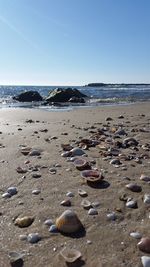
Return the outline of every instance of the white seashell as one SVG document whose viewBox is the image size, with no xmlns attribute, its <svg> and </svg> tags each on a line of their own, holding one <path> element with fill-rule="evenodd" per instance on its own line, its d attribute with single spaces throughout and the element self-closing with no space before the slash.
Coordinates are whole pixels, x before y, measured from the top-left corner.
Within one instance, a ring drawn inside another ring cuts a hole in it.
<svg viewBox="0 0 150 267">
<path fill-rule="evenodd" d="M 135 200 L 131 200 L 126 203 L 126 207 L 131 208 L 137 208 L 137 202 Z"/>
<path fill-rule="evenodd" d="M 81 256 L 81 252 L 75 249 L 66 248 L 66 246 L 61 252 L 60 250 L 60 255 L 62 256 L 65 261 L 66 262 L 70 263 L 74 263 L 76 261 L 80 258 L 81 258 L 82 254 Z"/>
<path fill-rule="evenodd" d="M 7 189 L 7 193 L 8 193 L 12 196 L 16 194 L 17 194 L 17 188 L 15 187 L 10 187 Z"/>
<path fill-rule="evenodd" d="M 71 150 L 70 151 L 72 156 L 81 156 L 86 153 L 81 149 L 77 147 L 75 148 L 74 148 Z"/>
<path fill-rule="evenodd" d="M 147 182 L 150 182 L 150 176 L 149 176 L 142 174 L 140 178 L 140 180 Z"/>
<path fill-rule="evenodd" d="M 98 215 L 98 211 L 96 209 L 92 208 L 90 208 L 88 212 L 88 215 L 92 215 L 95 216 L 93 215 Z"/>
<path fill-rule="evenodd" d="M 112 213 L 107 214 L 107 218 L 110 220 L 115 221 L 117 218 L 117 216 L 115 212 L 110 212 Z"/>
<path fill-rule="evenodd" d="M 66 196 L 69 197 L 74 197 L 74 193 L 70 191 L 68 192 L 67 192 Z"/>
<path fill-rule="evenodd" d="M 41 193 L 41 190 L 39 189 L 34 189 L 33 191 L 32 189 L 32 194 L 37 195 Z"/>
<path fill-rule="evenodd" d="M 2 194 L 2 198 L 10 198 L 12 196 L 7 192 L 6 192 Z"/>
<path fill-rule="evenodd" d="M 144 203 L 146 204 L 150 204 L 150 195 L 149 194 L 145 194 L 144 197 Z"/>
<path fill-rule="evenodd" d="M 41 238 L 39 234 L 37 233 L 30 233 L 27 237 L 27 241 L 30 243 L 36 243 L 41 240 Z"/>
<path fill-rule="evenodd" d="M 71 210 L 68 210 L 64 211 L 60 217 L 56 220 L 56 226 L 59 231 L 67 234 L 74 233 L 81 230 L 83 228 L 82 224 L 78 218 L 75 212 Z"/>
<path fill-rule="evenodd" d="M 46 219 L 48 220 L 45 220 L 44 224 L 48 226 L 49 226 L 53 225 L 53 221 L 50 219 Z"/>
<path fill-rule="evenodd" d="M 78 194 L 82 197 L 86 197 L 88 195 L 87 192 L 81 189 L 78 189 Z"/>
<path fill-rule="evenodd" d="M 39 150 L 33 150 L 28 154 L 31 156 L 40 156 L 41 155 L 41 151 Z"/>
<path fill-rule="evenodd" d="M 15 264 L 15 261 L 17 263 L 20 259 L 21 261 L 24 255 L 23 253 L 17 252 L 10 252 L 9 255 L 10 260 L 11 264 Z"/>
<path fill-rule="evenodd" d="M 142 234 L 138 232 L 132 232 L 131 231 L 130 236 L 136 239 L 141 239 L 142 238 Z"/>
<path fill-rule="evenodd" d="M 90 209 L 92 207 L 91 202 L 86 199 L 84 199 L 83 201 L 82 199 L 81 206 L 85 209 Z"/>
<path fill-rule="evenodd" d="M 142 256 L 141 259 L 143 266 L 144 267 L 150 267 L 150 257 L 146 256 Z"/>
</svg>

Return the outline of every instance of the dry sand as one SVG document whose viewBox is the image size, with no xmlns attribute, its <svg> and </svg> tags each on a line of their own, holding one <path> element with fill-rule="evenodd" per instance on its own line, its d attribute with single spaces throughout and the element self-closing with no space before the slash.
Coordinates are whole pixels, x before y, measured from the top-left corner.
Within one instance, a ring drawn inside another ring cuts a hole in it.
<svg viewBox="0 0 150 267">
<path fill-rule="evenodd" d="M 23 266 L 27 267 L 76 266 L 107 267 L 113 266 L 116 267 L 141 267 L 141 256 L 146 254 L 139 251 L 137 245 L 138 241 L 130 236 L 130 232 L 136 231 L 140 232 L 143 236 L 150 236 L 150 205 L 143 204 L 143 197 L 145 193 L 150 193 L 150 184 L 143 182 L 139 179 L 142 173 L 150 175 L 150 151 L 145 151 L 139 146 L 138 151 L 127 149 L 127 153 L 135 152 L 138 156 L 145 153 L 149 156 L 139 164 L 133 160 L 124 162 L 128 169 L 123 171 L 121 167 L 117 168 L 109 164 L 109 161 L 104 161 L 99 151 L 98 147 L 93 147 L 86 151 L 89 160 L 95 159 L 96 166 L 99 170 L 103 169 L 106 183 L 106 187 L 101 186 L 93 188 L 84 183 L 80 176 L 80 172 L 75 169 L 72 162 L 67 162 L 65 158 L 61 157 L 62 150 L 60 144 L 67 143 L 72 143 L 84 137 L 88 138 L 99 128 L 103 128 L 103 125 L 115 126 L 122 125 L 129 137 L 134 137 L 142 145 L 149 143 L 150 135 L 150 103 L 140 103 L 140 104 L 112 107 L 102 107 L 60 112 L 50 112 L 27 109 L 1 109 L 0 112 L 0 182 L 0 267 L 5 267 L 10 266 L 8 254 L 13 251 L 22 252 L 25 254 L 23 258 Z M 65 236 L 59 233 L 55 235 L 50 233 L 47 226 L 44 225 L 44 221 L 49 218 L 54 221 L 67 208 L 60 205 L 60 202 L 65 199 L 67 191 L 71 191 L 76 195 L 71 199 L 72 205 L 72 209 L 77 213 L 85 228 L 85 234 L 76 238 Z M 82 254 L 82 261 L 74 265 L 68 265 L 59 257 L 59 253 L 65 246 L 78 249 Z M 78 188 L 85 189 L 88 194 L 87 199 L 93 202 L 99 200 L 98 215 L 94 216 L 90 216 L 81 206 L 82 199 L 78 194 Z M 32 225 L 26 228 L 20 228 L 14 225 L 14 219 L 25 215 L 36 216 Z M 42 150 L 41 157 L 23 156 L 20 151 L 22 145 L 34 148 L 38 148 Z M 41 174 L 41 178 L 32 178 L 32 172 L 21 174 L 17 173 L 16 168 L 19 166 L 28 168 L 37 165 Z M 127 208 L 124 202 L 119 200 L 119 196 L 125 193 L 130 197 L 136 199 L 138 203 L 138 209 L 133 209 Z M 21 241 L 19 236 L 23 234 L 35 233 L 38 232 L 42 238 L 37 244 L 31 244 L 26 241 Z M 142 193 L 135 193 L 128 191 L 124 186 L 130 182 L 122 177 L 128 177 L 134 182 L 142 186 Z M 11 186 L 16 186 L 18 190 L 17 194 L 8 199 L 3 199 L 1 195 Z M 107 220 L 107 213 L 116 211 L 118 219 L 114 222 Z M 49 169 L 57 163 L 62 166 L 57 168 L 57 174 L 50 174 Z M 40 195 L 32 195 L 32 189 L 41 189 Z M 35 122 L 29 123 L 25 122 L 30 118 Z M 104 121 L 108 117 L 112 117 L 112 121 Z M 23 164 L 29 159 L 30 164 Z M 124 115 L 122 119 L 117 118 L 120 115 Z M 91 241 L 90 245 L 87 240 Z"/>
</svg>

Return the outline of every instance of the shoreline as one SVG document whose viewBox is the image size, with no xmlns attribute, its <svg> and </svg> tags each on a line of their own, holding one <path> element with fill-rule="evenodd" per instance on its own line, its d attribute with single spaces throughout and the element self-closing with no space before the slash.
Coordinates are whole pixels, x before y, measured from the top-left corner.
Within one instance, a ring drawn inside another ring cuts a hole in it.
<svg viewBox="0 0 150 267">
<path fill-rule="evenodd" d="M 138 241 L 130 236 L 131 232 L 140 232 L 143 237 L 147 237 L 149 233 L 149 220 L 150 207 L 143 202 L 144 195 L 149 193 L 149 184 L 140 180 L 141 174 L 150 175 L 150 150 L 146 151 L 141 147 L 149 144 L 150 126 L 150 102 L 145 102 L 131 105 L 104 106 L 80 109 L 76 109 L 69 111 L 45 112 L 45 110 L 20 108 L 0 109 L 0 149 L 1 153 L 0 168 L 1 175 L 0 198 L 0 219 L 1 233 L 0 266 L 6 267 L 11 265 L 8 255 L 11 251 L 22 252 L 23 256 L 24 267 L 41 266 L 48 267 L 67 266 L 60 257 L 60 252 L 65 246 L 78 249 L 81 253 L 84 264 L 78 266 L 93 267 L 134 267 L 141 266 L 141 256 L 148 255 L 139 250 L 137 246 Z M 120 154 L 131 155 L 131 160 L 120 159 L 122 164 L 116 167 L 109 163 L 115 156 L 107 159 L 105 153 L 101 153 L 99 146 L 89 147 L 85 152 L 89 161 L 94 162 L 92 166 L 104 174 L 105 183 L 98 187 L 91 187 L 82 180 L 80 172 L 73 164 L 61 156 L 62 150 L 61 144 L 70 143 L 74 148 L 81 139 L 97 136 L 98 129 L 104 129 L 100 144 L 112 146 L 114 141 L 122 141 L 127 137 L 135 138 L 139 144 L 133 148 L 118 148 Z M 60 216 L 62 212 L 69 208 L 59 205 L 65 199 L 68 191 L 74 192 L 74 197 L 70 198 L 71 207 L 77 214 L 85 228 L 85 235 L 77 238 L 62 235 L 61 233 L 55 234 L 50 233 L 48 228 L 44 223 L 45 219 L 50 219 L 55 223 L 56 218 Z M 91 203 L 99 202 L 97 209 L 98 215 L 94 216 L 88 215 L 88 211 L 81 206 L 82 198 L 78 193 L 78 189 L 85 190 L 88 194 L 87 198 Z M 18 227 L 14 224 L 15 218 L 25 216 L 31 216 L 35 219 L 31 226 L 23 228 Z M 21 240 L 19 236 L 37 232 L 41 235 L 41 240 L 35 244 L 31 244 L 26 240 Z M 25 146 L 40 150 L 42 155 L 33 157 L 28 155 L 24 156 L 21 152 L 21 148 Z M 120 201 L 120 196 L 124 195 L 137 201 L 138 207 L 134 209 L 127 208 L 124 201 Z M 2 198 L 2 194 L 11 186 L 17 187 L 17 194 L 7 199 Z M 143 187 L 141 192 L 132 192 L 126 189 L 126 184 L 135 183 Z M 121 135 L 116 139 L 113 130 L 121 127 L 127 135 Z M 107 214 L 115 212 L 117 219 L 113 221 L 107 219 Z M 17 166 L 28 170 L 24 175 L 16 171 Z M 41 194 L 35 195 L 31 194 L 34 189 L 39 189 Z M 33 173 L 40 173 L 41 177 L 33 179 Z M 56 170 L 55 174 L 50 173 L 51 168 Z M 108 143 L 104 141 L 108 138 Z"/>
</svg>

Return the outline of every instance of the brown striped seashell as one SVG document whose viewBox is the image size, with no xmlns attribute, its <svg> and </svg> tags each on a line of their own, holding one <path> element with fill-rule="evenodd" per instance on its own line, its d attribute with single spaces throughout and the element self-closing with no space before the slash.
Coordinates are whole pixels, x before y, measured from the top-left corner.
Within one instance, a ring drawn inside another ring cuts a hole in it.
<svg viewBox="0 0 150 267">
<path fill-rule="evenodd" d="M 76 261 L 81 258 L 82 254 L 81 256 L 81 252 L 75 249 L 66 248 L 66 246 L 61 252 L 60 250 L 60 254 L 65 261 L 66 262 L 70 263 L 74 263 Z"/>
<path fill-rule="evenodd" d="M 60 217 L 56 219 L 56 226 L 59 231 L 63 233 L 68 234 L 74 233 L 79 231 L 84 228 L 82 224 L 78 218 L 75 212 L 71 210 L 67 210 L 65 211 L 64 211 Z"/>
<path fill-rule="evenodd" d="M 25 217 L 19 218 L 20 217 L 16 218 L 15 222 L 15 226 L 16 225 L 21 228 L 27 227 L 31 225 L 33 223 L 34 219 L 34 217 L 30 217 L 26 216 Z"/>
<path fill-rule="evenodd" d="M 87 181 L 93 182 L 97 182 L 102 180 L 104 178 L 100 172 L 96 170 L 85 170 L 81 172 L 81 174 L 82 178 L 83 178 Z"/>
<path fill-rule="evenodd" d="M 144 238 L 142 238 L 138 244 L 138 248 L 143 252 L 148 253 L 150 253 L 150 238 L 146 237 Z"/>
</svg>

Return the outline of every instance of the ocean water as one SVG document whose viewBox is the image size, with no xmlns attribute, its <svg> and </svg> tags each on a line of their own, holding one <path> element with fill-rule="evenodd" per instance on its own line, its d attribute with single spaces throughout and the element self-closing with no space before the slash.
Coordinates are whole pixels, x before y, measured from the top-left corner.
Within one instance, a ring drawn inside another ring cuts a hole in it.
<svg viewBox="0 0 150 267">
<path fill-rule="evenodd" d="M 8 108 L 12 107 L 17 108 L 25 107 L 45 109 L 46 110 L 53 111 L 62 110 L 92 106 L 107 105 L 111 105 L 130 104 L 136 102 L 150 101 L 150 85 L 128 85 L 122 84 L 124 85 L 107 85 L 99 87 L 77 86 L 71 86 L 72 88 L 76 88 L 88 96 L 88 98 L 85 104 L 75 104 L 63 105 L 60 107 L 48 106 L 44 106 L 39 103 L 23 103 L 15 102 L 12 97 L 24 91 L 33 90 L 37 91 L 42 95 L 40 96 L 46 97 L 51 90 L 57 88 L 57 86 L 0 86 L 0 108 Z M 63 86 L 63 88 L 67 88 L 69 86 Z"/>
</svg>

